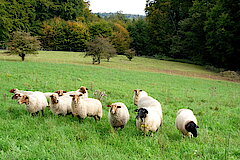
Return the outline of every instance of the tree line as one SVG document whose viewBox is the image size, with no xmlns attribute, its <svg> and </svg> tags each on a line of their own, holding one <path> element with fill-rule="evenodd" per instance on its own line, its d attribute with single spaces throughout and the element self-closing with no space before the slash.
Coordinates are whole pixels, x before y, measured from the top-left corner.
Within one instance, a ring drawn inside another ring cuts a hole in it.
<svg viewBox="0 0 240 160">
<path fill-rule="evenodd" d="M 135 53 L 140 56 L 149 56 L 164 59 L 184 60 L 193 63 L 204 65 L 209 65 L 221 68 L 236 70 L 240 70 L 240 50 L 239 46 L 240 42 L 240 1 L 238 0 L 150 0 L 146 0 L 146 17 L 140 17 L 133 19 L 129 19 L 120 12 L 103 17 L 91 13 L 89 9 L 89 3 L 82 0 L 3 0 L 0 4 L 0 36 L 2 49 L 5 43 L 11 40 L 11 34 L 15 31 L 22 31 L 31 33 L 32 36 L 37 36 L 41 43 L 42 48 L 46 50 L 86 51 L 89 50 L 94 51 L 89 46 L 96 46 L 96 44 L 113 45 L 114 49 L 111 47 L 107 47 L 112 56 L 113 51 L 119 54 L 124 54 L 131 53 L 131 58 Z"/>
</svg>

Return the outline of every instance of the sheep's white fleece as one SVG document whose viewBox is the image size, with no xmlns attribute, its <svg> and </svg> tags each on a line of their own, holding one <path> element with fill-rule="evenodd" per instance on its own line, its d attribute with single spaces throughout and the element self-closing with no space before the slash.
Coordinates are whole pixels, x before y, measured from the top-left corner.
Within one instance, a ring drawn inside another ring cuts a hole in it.
<svg viewBox="0 0 240 160">
<path fill-rule="evenodd" d="M 72 113 L 72 99 L 69 95 L 59 96 L 57 96 L 59 95 L 55 93 L 51 95 L 55 95 L 57 97 L 58 103 L 54 104 L 56 103 L 52 103 L 52 101 L 50 101 L 50 110 L 56 115 L 61 114 L 66 115 L 68 113 Z"/>
<path fill-rule="evenodd" d="M 48 105 L 46 97 L 40 92 L 39 93 L 35 93 L 33 94 L 27 95 L 29 98 L 29 104 L 26 104 L 26 108 L 28 112 L 32 113 L 36 113 L 38 111 L 44 110 L 47 105 Z"/>
<path fill-rule="evenodd" d="M 197 120 L 195 116 L 192 111 L 193 110 L 187 109 L 180 109 L 177 113 L 176 121 L 176 125 L 177 129 L 181 131 L 183 134 L 183 135 L 187 136 L 191 136 L 192 134 L 193 133 L 189 132 L 185 129 L 185 125 L 190 122 L 193 121 L 197 126 Z"/>
<path fill-rule="evenodd" d="M 156 132 L 162 123 L 161 120 L 162 119 L 159 115 L 154 108 L 145 108 L 148 112 L 147 116 L 142 120 L 144 121 L 140 120 L 142 119 L 140 118 L 136 120 L 136 124 L 137 128 L 141 130 L 145 133 L 148 133 L 149 131 Z"/>
<path fill-rule="evenodd" d="M 73 115 L 78 115 L 83 119 L 84 119 L 88 116 L 97 116 L 101 118 L 102 116 L 102 105 L 100 101 L 96 99 L 90 98 L 84 98 L 78 97 L 79 99 L 77 103 L 74 101 L 72 101 L 72 111 Z"/>
<path fill-rule="evenodd" d="M 116 113 L 114 114 L 112 114 L 110 110 L 111 110 L 111 108 L 109 109 L 108 118 L 111 126 L 113 127 L 117 127 L 124 126 L 126 125 L 128 121 L 130 116 L 129 113 L 128 109 L 125 105 L 125 104 L 120 102 L 117 102 L 112 104 L 113 105 L 121 106 L 121 108 L 117 108 Z"/>
</svg>

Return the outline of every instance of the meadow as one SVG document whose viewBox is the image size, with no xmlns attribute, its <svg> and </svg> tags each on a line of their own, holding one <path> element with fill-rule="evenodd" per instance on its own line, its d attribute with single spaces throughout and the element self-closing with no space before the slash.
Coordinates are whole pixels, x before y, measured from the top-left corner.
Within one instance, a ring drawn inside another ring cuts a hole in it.
<svg viewBox="0 0 240 160">
<path fill-rule="evenodd" d="M 0 159 L 122 159 L 208 159 L 240 159 L 240 129 L 239 125 L 240 119 L 240 84 L 219 80 L 205 79 L 217 74 L 206 71 L 203 67 L 187 64 L 163 61 L 137 57 L 131 62 L 122 56 L 114 57 L 109 63 L 104 61 L 99 65 L 91 65 L 91 57 L 83 58 L 83 53 L 63 52 L 48 52 L 42 51 L 39 55 L 26 57 L 26 62 L 20 62 L 20 57 L 0 55 Z M 61 89 L 69 91 L 78 89 L 81 85 L 89 88 L 89 97 L 93 97 L 93 93 L 97 90 L 104 91 L 107 95 L 103 102 L 103 118 L 97 124 L 93 118 L 87 118 L 81 123 L 76 117 L 66 116 L 55 116 L 47 109 L 44 117 L 40 116 L 32 117 L 26 110 L 24 105 L 20 105 L 15 101 L 11 99 L 10 89 L 15 88 L 26 90 L 48 92 Z M 133 90 L 139 88 L 144 90 L 161 102 L 164 116 L 164 123 L 160 130 L 152 137 L 143 135 L 135 126 L 136 106 L 133 105 Z M 176 111 L 182 108 L 192 109 L 198 120 L 199 129 L 197 138 L 183 138 L 175 126 Z M 119 101 L 125 103 L 130 113 L 130 120 L 124 129 L 115 133 L 109 124 L 107 115 L 108 111 L 106 105 Z M 164 70 L 178 71 L 185 74 L 177 75 L 159 73 Z M 207 75 L 200 79 L 201 75 Z"/>
</svg>

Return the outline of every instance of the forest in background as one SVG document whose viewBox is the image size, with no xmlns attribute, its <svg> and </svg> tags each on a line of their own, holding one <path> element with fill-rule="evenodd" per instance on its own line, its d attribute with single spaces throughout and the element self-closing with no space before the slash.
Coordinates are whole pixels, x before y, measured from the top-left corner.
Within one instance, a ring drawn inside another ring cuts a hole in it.
<svg viewBox="0 0 240 160">
<path fill-rule="evenodd" d="M 138 56 L 148 56 L 163 59 L 167 59 L 182 60 L 197 64 L 211 66 L 238 71 L 240 70 L 240 50 L 239 46 L 240 42 L 240 0 L 157 0 L 146 0 L 146 17 L 128 18 L 120 12 L 103 18 L 100 16 L 92 13 L 89 9 L 89 3 L 82 0 L 1 0 L 0 7 L 0 40 L 1 48 L 7 48 L 6 43 L 10 40 L 11 34 L 15 31 L 22 31 L 31 33 L 32 36 L 38 36 L 44 50 L 87 51 L 87 43 L 99 36 L 108 38 L 115 47 L 118 54 L 124 54 L 129 48 L 133 48 Z"/>
</svg>

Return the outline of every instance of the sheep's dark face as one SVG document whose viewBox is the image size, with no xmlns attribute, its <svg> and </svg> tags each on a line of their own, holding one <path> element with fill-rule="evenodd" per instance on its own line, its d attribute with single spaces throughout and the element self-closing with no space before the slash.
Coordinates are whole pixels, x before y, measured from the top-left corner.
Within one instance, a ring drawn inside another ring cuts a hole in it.
<svg viewBox="0 0 240 160">
<path fill-rule="evenodd" d="M 143 108 L 139 108 L 141 109 L 137 109 L 134 111 L 139 113 L 137 114 L 136 119 L 140 119 L 139 118 L 143 121 L 144 117 L 145 119 L 148 113 L 147 109 Z"/>
<path fill-rule="evenodd" d="M 111 115 L 112 114 L 116 114 L 117 110 L 122 107 L 120 106 L 118 106 L 114 104 L 111 105 L 107 107 L 111 107 L 110 110 Z"/>
<path fill-rule="evenodd" d="M 194 137 L 197 137 L 197 128 L 200 128 L 192 121 L 188 123 L 187 123 L 185 127 L 185 128 L 187 131 L 192 133 Z"/>
<path fill-rule="evenodd" d="M 57 104 L 59 102 L 58 97 L 58 95 L 54 94 L 50 96 L 51 100 L 51 101 L 53 104 Z"/>
<path fill-rule="evenodd" d="M 14 100 L 19 99 L 21 98 L 21 95 L 19 94 L 14 94 L 12 97 L 12 99 L 16 99 Z"/>
<path fill-rule="evenodd" d="M 66 94 L 67 92 L 63 90 L 59 90 L 54 92 L 55 94 L 56 92 L 59 96 L 63 96 L 65 92 Z"/>
<path fill-rule="evenodd" d="M 19 104 L 25 104 L 23 103 L 28 104 L 29 104 L 29 97 L 27 95 L 23 95 L 18 101 Z"/>
<path fill-rule="evenodd" d="M 84 94 L 85 93 L 87 92 L 88 88 L 87 88 L 83 86 L 81 87 L 80 87 L 79 91 Z"/>
<path fill-rule="evenodd" d="M 78 95 L 70 95 L 72 98 L 72 102 L 77 103 L 78 103 L 80 98 L 82 95 L 82 94 Z"/>
<path fill-rule="evenodd" d="M 13 89 L 12 89 L 8 92 L 13 93 L 18 89 L 15 88 Z"/>
<path fill-rule="evenodd" d="M 139 96 L 138 98 L 139 94 L 143 91 L 142 90 L 136 89 L 134 91 L 134 104 L 137 105 L 138 100 Z"/>
</svg>

